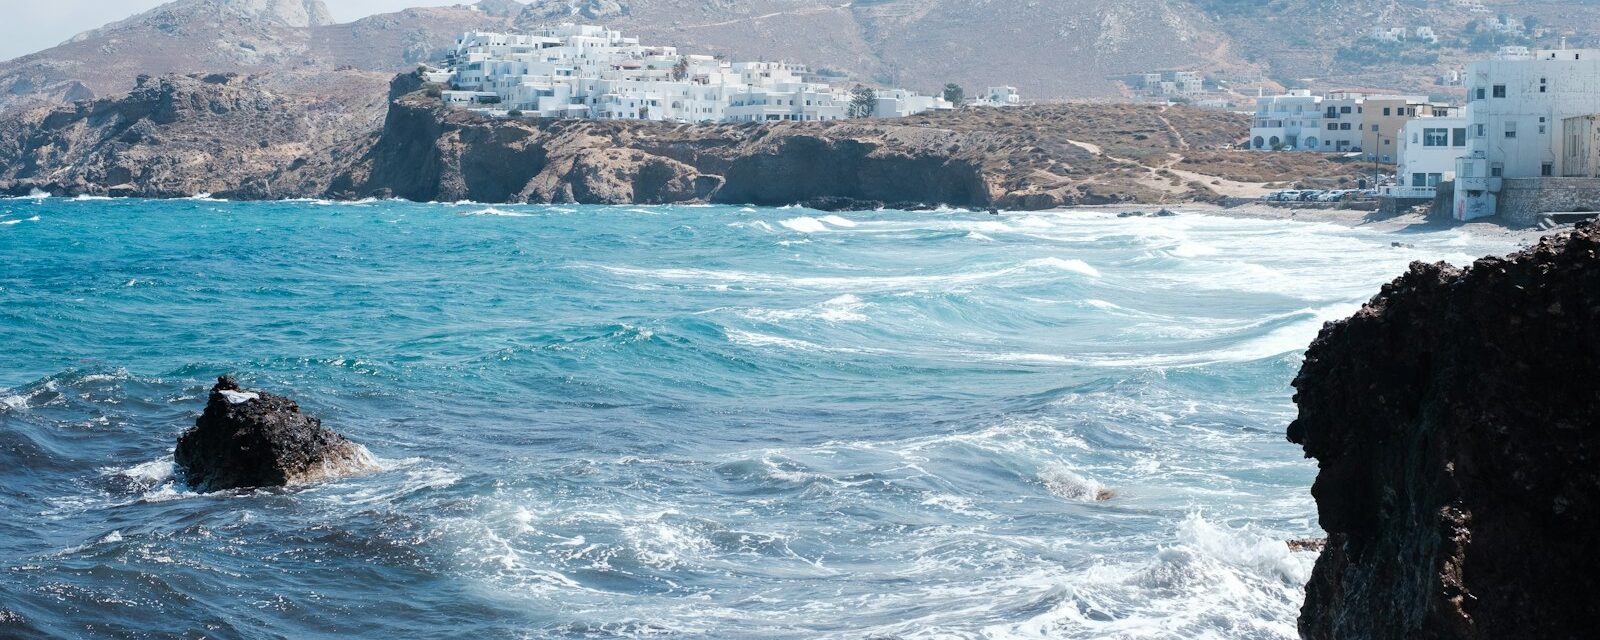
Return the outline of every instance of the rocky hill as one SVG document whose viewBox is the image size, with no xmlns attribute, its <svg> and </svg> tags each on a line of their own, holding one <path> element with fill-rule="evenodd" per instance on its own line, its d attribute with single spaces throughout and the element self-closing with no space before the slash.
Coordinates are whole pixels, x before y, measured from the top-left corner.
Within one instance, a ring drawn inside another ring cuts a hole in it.
<svg viewBox="0 0 1600 640">
<path fill-rule="evenodd" d="M 415 200 L 584 203 L 721 202 L 778 205 L 797 203 L 829 208 L 944 205 L 1033 209 L 1075 204 L 1156 203 L 1209 200 L 1280 177 L 1283 162 L 1296 162 L 1295 173 L 1348 178 L 1361 170 L 1313 156 L 1291 158 L 1232 150 L 1244 123 L 1241 116 L 1191 108 L 1106 104 L 1073 104 L 1004 109 L 973 109 L 900 119 L 727 125 L 684 125 L 644 122 L 493 119 L 441 106 L 415 73 L 401 74 L 387 92 L 375 74 L 350 70 L 307 77 L 223 74 L 147 77 L 128 95 L 0 116 L 0 192 L 178 197 L 207 193 L 234 199 L 396 196 Z M 308 94 L 281 88 L 321 87 Z"/>
<path fill-rule="evenodd" d="M 340 158 L 364 142 L 381 122 L 385 111 L 385 76 L 353 70 L 311 77 L 245 76 L 234 74 L 147 76 L 139 78 L 135 90 L 123 96 L 15 112 L 0 118 L 0 191 L 24 196 L 36 189 L 62 195 L 120 195 L 154 197 L 181 197 L 210 193 L 233 198 L 268 198 L 306 195 L 297 184 L 279 188 L 272 181 L 278 174 L 314 158 Z"/>
<path fill-rule="evenodd" d="M 1030 99 L 1115 98 L 1125 90 L 1113 76 L 1160 69 L 1195 69 L 1234 78 L 1265 77 L 1265 85 L 1388 89 L 1443 94 L 1460 89 L 1438 85 L 1438 76 L 1503 44 L 1557 45 L 1564 36 L 1573 45 L 1594 44 L 1600 29 L 1600 5 L 1570 0 L 1484 0 L 1486 10 L 1476 14 L 1444 0 L 816 0 L 486 0 L 475 5 L 411 9 L 335 25 L 321 0 L 179 0 L 82 35 L 57 47 L 0 64 L 0 109 L 120 94 L 138 74 L 333 70 L 342 67 L 393 73 L 441 56 L 460 32 L 472 29 L 529 29 L 555 20 L 603 23 L 661 44 L 749 59 L 785 59 L 848 75 L 855 81 L 934 91 L 947 82 L 959 82 L 974 92 L 988 85 L 1014 84 Z M 1374 26 L 1433 27 L 1439 43 L 1384 44 L 1365 38 Z M 1522 35 L 1500 34 L 1488 25 L 1502 19 L 1527 28 Z"/>
<path fill-rule="evenodd" d="M 313 78 L 346 67 L 392 74 L 436 56 L 463 31 L 476 28 L 508 28 L 510 18 L 489 15 L 465 7 L 417 9 L 375 16 L 347 24 L 335 24 L 322 0 L 178 0 L 135 16 L 79 35 L 60 46 L 0 63 L 0 110 L 61 103 L 124 93 L 139 75 L 232 73 L 257 74 L 269 72 Z M 315 87 L 308 85 L 300 92 L 307 93 Z"/>
<path fill-rule="evenodd" d="M 1600 225 L 1591 224 L 1541 240 L 1537 246 L 1511 256 L 1482 258 L 1467 269 L 1416 263 L 1350 319 L 1327 325 L 1309 349 L 1295 385 L 1300 414 L 1287 433 L 1320 467 L 1312 492 L 1329 539 L 1312 573 L 1299 623 L 1302 637 L 1312 640 L 1352 638 L 1397 639 L 1586 638 L 1600 613 L 1600 552 L 1592 536 L 1600 527 L 1600 388 L 1593 383 L 1600 371 Z"/>
</svg>

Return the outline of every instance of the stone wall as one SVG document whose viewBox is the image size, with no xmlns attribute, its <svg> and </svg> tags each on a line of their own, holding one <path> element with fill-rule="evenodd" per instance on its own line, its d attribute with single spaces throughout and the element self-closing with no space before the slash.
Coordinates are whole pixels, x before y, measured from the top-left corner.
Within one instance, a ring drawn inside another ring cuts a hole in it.
<svg viewBox="0 0 1600 640">
<path fill-rule="evenodd" d="M 1541 214 L 1551 212 L 1587 211 L 1600 211 L 1600 179 L 1588 178 L 1505 178 L 1498 198 L 1498 212 L 1505 224 L 1517 227 L 1535 226 Z"/>
</svg>

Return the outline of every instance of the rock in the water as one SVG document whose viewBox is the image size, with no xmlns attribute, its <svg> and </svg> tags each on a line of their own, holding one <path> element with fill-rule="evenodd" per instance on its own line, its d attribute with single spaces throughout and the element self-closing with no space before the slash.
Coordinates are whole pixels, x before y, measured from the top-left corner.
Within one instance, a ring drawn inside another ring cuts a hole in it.
<svg viewBox="0 0 1600 640">
<path fill-rule="evenodd" d="M 1594 638 L 1600 606 L 1600 455 L 1600 226 L 1590 223 L 1505 258 L 1485 257 L 1468 269 L 1416 263 L 1350 319 L 1327 325 L 1308 351 L 1295 385 L 1299 415 L 1287 435 L 1320 463 L 1313 491 L 1328 541 L 1309 582 L 1298 627 L 1306 639 Z"/>
<path fill-rule="evenodd" d="M 372 469 L 376 466 L 369 453 L 359 445 L 322 426 L 319 419 L 303 414 L 293 400 L 265 392 L 242 389 L 231 377 L 221 377 L 211 392 L 207 406 L 193 427 L 180 437 L 175 453 L 176 462 L 185 472 L 187 483 L 192 487 L 210 491 L 238 488 L 269 487 L 309 482 Z"/>
</svg>

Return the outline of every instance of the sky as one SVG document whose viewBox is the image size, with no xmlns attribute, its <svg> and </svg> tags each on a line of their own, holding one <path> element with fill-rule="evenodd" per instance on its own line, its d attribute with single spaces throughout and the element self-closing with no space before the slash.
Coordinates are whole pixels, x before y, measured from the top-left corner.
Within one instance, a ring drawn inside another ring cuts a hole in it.
<svg viewBox="0 0 1600 640">
<path fill-rule="evenodd" d="M 0 60 L 6 60 L 54 46 L 81 32 L 134 15 L 162 4 L 169 0 L 51 0 L 45 3 L 34 0 L 0 0 L 0 9 L 6 17 L 0 21 Z M 346 22 L 377 13 L 393 11 L 415 6 L 465 4 L 473 0 L 324 0 L 337 20 Z"/>
</svg>

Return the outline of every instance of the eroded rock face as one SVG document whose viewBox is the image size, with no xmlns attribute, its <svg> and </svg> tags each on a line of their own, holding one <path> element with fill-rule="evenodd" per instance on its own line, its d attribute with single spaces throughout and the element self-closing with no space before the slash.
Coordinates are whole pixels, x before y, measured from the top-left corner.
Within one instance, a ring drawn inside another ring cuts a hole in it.
<svg viewBox="0 0 1600 640">
<path fill-rule="evenodd" d="M 207 406 L 193 427 L 180 437 L 175 453 L 176 462 L 184 470 L 188 485 L 202 490 L 213 491 L 237 488 L 270 487 L 309 482 L 373 469 L 377 466 L 364 448 L 323 427 L 319 419 L 303 414 L 294 400 L 261 391 L 243 389 L 230 377 L 222 377 L 212 389 Z"/>
<path fill-rule="evenodd" d="M 1328 543 L 1313 572 L 1299 624 L 1302 636 L 1310 639 L 1387 638 L 1592 638 L 1600 607 L 1600 549 L 1594 536 L 1600 529 L 1600 239 L 1600 224 L 1544 238 L 1536 247 L 1502 258 L 1488 256 L 1466 269 L 1416 263 L 1350 319 L 1328 324 L 1310 348 L 1295 384 L 1299 415 L 1287 435 L 1320 463 L 1313 490 Z"/>
</svg>

